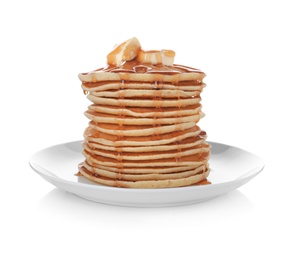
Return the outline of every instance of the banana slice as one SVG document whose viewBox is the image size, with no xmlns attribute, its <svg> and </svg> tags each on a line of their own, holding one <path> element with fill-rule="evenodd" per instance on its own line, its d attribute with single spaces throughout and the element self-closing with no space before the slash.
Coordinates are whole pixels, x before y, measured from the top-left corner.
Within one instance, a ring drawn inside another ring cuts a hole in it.
<svg viewBox="0 0 296 260">
<path fill-rule="evenodd" d="M 112 51 L 107 56 L 107 64 L 114 66 L 120 66 L 123 62 L 132 60 L 136 58 L 136 60 L 142 63 L 146 63 L 154 65 L 161 64 L 168 66 L 172 66 L 174 61 L 175 52 L 171 50 L 162 50 L 158 51 L 158 50 L 145 51 L 141 49 L 141 45 L 136 37 L 135 37 L 126 41 L 119 45 L 116 45 Z"/>
<path fill-rule="evenodd" d="M 174 62 L 175 52 L 171 50 L 161 50 L 162 64 L 168 66 L 172 66 Z"/>
<path fill-rule="evenodd" d="M 163 50 L 159 51 L 155 50 L 147 51 L 141 50 L 138 52 L 138 56 L 137 54 L 136 59 L 142 63 L 147 63 L 155 65 L 160 64 L 162 64 L 168 66 L 172 66 L 174 61 L 175 52 L 171 50 Z"/>
<path fill-rule="evenodd" d="M 133 37 L 119 45 L 116 45 L 112 51 L 107 56 L 107 63 L 110 65 L 117 66 L 121 65 L 124 61 L 128 61 L 134 59 L 137 55 L 141 48 L 141 46 L 137 38 Z"/>
</svg>

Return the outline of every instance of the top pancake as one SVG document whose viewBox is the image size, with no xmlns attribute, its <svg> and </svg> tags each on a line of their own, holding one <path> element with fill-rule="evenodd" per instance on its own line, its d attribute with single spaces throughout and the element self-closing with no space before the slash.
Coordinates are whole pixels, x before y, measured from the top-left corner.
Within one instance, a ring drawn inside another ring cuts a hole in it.
<svg viewBox="0 0 296 260">
<path fill-rule="evenodd" d="M 159 82 L 167 82 L 176 83 L 180 81 L 197 81 L 201 82 L 205 75 L 202 71 L 192 68 L 186 66 L 180 65 L 175 64 L 171 66 L 156 65 L 148 64 L 142 64 L 135 60 L 125 62 L 119 66 L 115 66 L 109 65 L 103 68 L 87 73 L 79 73 L 79 79 L 83 82 L 89 82 L 112 81 L 123 81 L 121 80 L 129 81 L 152 82 L 158 81 Z"/>
</svg>

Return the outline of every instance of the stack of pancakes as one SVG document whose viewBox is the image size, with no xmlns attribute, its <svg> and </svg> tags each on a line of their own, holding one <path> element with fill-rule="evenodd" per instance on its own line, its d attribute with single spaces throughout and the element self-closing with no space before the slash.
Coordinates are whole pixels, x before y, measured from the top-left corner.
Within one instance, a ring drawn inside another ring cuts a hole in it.
<svg viewBox="0 0 296 260">
<path fill-rule="evenodd" d="M 202 81 L 205 74 L 199 70 L 179 65 L 166 66 L 143 63 L 136 60 L 129 60 L 118 66 L 111 65 L 89 73 L 83 73 L 78 76 L 82 82 L 82 87 L 88 98 L 92 103 L 84 114 L 91 120 L 84 134 L 83 153 L 85 160 L 79 167 L 80 174 L 89 179 L 104 185 L 129 188 L 157 188 L 186 186 L 196 184 L 205 179 L 209 173 L 208 161 L 210 153 L 210 145 L 205 142 L 206 134 L 196 124 L 202 117 L 200 93 L 205 85 Z"/>
</svg>

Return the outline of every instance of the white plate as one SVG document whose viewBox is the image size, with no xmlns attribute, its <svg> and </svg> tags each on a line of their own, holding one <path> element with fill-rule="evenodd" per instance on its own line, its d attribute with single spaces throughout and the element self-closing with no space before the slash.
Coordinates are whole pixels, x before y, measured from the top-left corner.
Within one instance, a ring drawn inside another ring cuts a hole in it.
<svg viewBox="0 0 296 260">
<path fill-rule="evenodd" d="M 208 180 L 213 184 L 198 186 L 194 186 L 175 188 L 149 189 L 133 189 L 110 187 L 94 183 L 82 177 L 74 176 L 78 171 L 78 164 L 84 160 L 82 153 L 82 141 L 76 141 L 50 147 L 40 151 L 33 155 L 30 160 L 30 166 L 43 178 L 54 185 L 62 189 L 85 199 L 101 203 L 125 206 L 152 207 L 171 206 L 183 205 L 196 203 L 207 200 L 236 189 L 250 180 L 263 170 L 264 166 L 262 159 L 251 153 L 235 147 L 213 142 L 209 142 L 212 146 L 211 150 L 210 165 L 211 171 Z"/>
</svg>

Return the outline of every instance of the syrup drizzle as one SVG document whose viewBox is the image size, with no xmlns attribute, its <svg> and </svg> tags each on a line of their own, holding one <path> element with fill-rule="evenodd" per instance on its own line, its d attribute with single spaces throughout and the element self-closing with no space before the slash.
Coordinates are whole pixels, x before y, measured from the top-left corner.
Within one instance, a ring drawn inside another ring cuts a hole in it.
<svg viewBox="0 0 296 260">
<path fill-rule="evenodd" d="M 161 96 L 161 90 L 163 89 L 164 83 L 165 82 L 159 81 L 155 81 L 154 84 L 154 93 L 153 97 L 154 109 L 154 121 L 153 125 L 154 129 L 153 136 L 157 139 L 158 139 L 160 134 L 159 129 L 160 126 L 161 128 L 161 124 L 159 119 L 162 118 L 163 109 L 162 108 L 162 104 L 163 100 Z"/>
<path fill-rule="evenodd" d="M 195 73 L 204 74 L 201 70 L 194 68 L 182 65 L 179 65 L 175 64 L 171 66 L 165 66 L 148 64 L 143 64 L 138 61 L 134 60 L 130 60 L 132 61 L 127 61 L 121 64 L 120 66 L 108 65 L 102 68 L 100 68 L 92 72 L 86 73 L 81 73 L 82 75 L 86 75 L 90 73 L 97 72 L 103 72 L 124 73 L 131 73 L 152 74 L 163 74 L 170 75 L 186 73 Z"/>
<path fill-rule="evenodd" d="M 181 126 L 181 119 L 180 115 L 182 114 L 180 114 L 181 108 L 181 98 L 179 92 L 180 94 L 180 88 L 178 84 L 178 80 L 177 82 L 176 80 L 175 85 L 177 93 L 177 99 L 178 99 L 177 103 L 178 108 L 178 112 L 176 116 L 178 118 L 177 123 L 178 126 Z M 181 156 L 182 148 L 179 141 L 175 142 L 177 143 L 177 151 L 178 151 L 175 158 L 176 162 L 181 162 Z M 177 131 L 181 131 L 180 127 L 178 130 L 177 128 Z"/>
<path fill-rule="evenodd" d="M 123 141 L 124 139 L 123 131 L 124 127 L 125 114 L 124 111 L 125 107 L 124 100 L 125 97 L 124 96 L 125 85 L 126 83 L 124 79 L 122 79 L 119 89 L 119 93 L 118 98 L 120 109 L 119 113 L 117 117 L 119 119 L 118 122 L 118 130 L 117 141 Z M 118 173 L 116 174 L 121 174 L 123 170 L 124 166 L 123 167 L 122 148 L 121 146 L 114 146 L 116 147 L 117 155 L 117 162 L 118 160 L 117 167 Z"/>
</svg>

